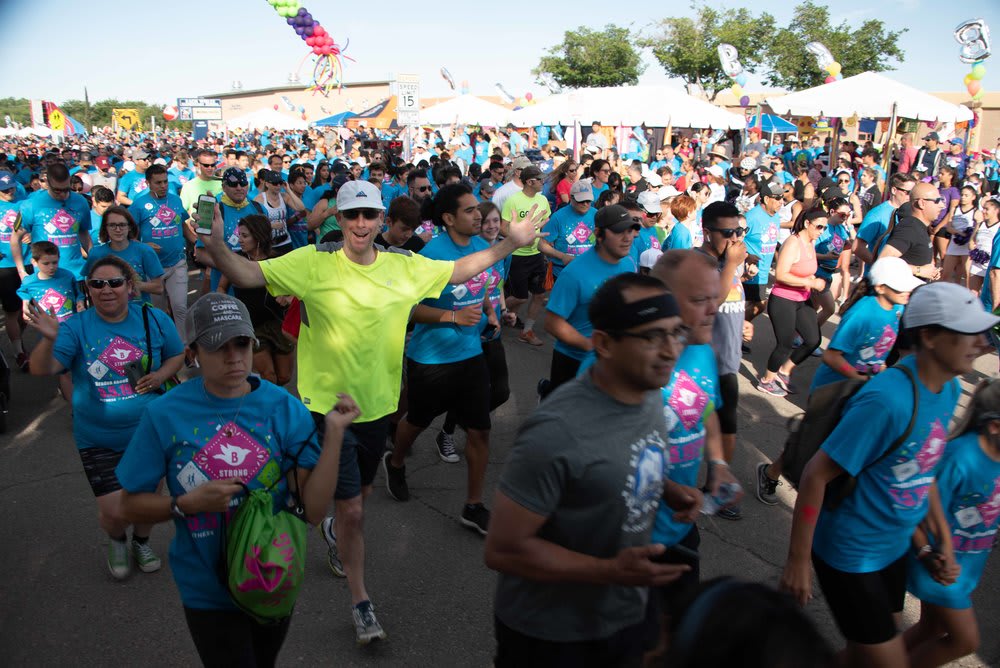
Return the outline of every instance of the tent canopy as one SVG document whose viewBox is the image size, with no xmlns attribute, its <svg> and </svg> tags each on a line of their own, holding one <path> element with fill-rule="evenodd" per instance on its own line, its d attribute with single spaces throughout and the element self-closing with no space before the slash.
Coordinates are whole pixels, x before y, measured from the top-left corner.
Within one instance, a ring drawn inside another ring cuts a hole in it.
<svg viewBox="0 0 1000 668">
<path fill-rule="evenodd" d="M 341 127 L 346 125 L 347 120 L 357 116 L 357 114 L 351 111 L 344 111 L 317 121 L 312 125 L 322 127 Z"/>
<path fill-rule="evenodd" d="M 652 85 L 608 88 L 582 88 L 549 97 L 534 105 L 526 107 L 511 114 L 511 122 L 521 127 L 540 125 L 573 125 L 576 121 L 586 126 L 595 121 L 606 126 L 636 126 L 644 124 L 648 127 L 680 127 L 726 129 L 743 129 L 746 125 L 745 118 L 673 88 Z"/>
<path fill-rule="evenodd" d="M 397 99 L 395 95 L 360 113 L 355 117 L 348 119 L 347 126 L 352 129 L 358 128 L 363 122 L 367 127 L 379 129 L 385 129 L 398 127 L 396 120 L 397 104 Z"/>
<path fill-rule="evenodd" d="M 798 129 L 796 125 L 786 120 L 771 114 L 761 114 L 751 119 L 750 128 L 759 127 L 763 133 L 767 134 L 774 133 L 796 133 Z"/>
<path fill-rule="evenodd" d="M 299 118 L 284 114 L 272 109 L 262 109 L 225 121 L 227 128 L 232 129 L 237 128 L 251 130 L 270 128 L 280 130 L 299 130 L 307 128 L 307 123 Z"/>
<path fill-rule="evenodd" d="M 891 119 L 895 103 L 897 117 L 925 121 L 932 121 L 953 123 L 972 120 L 972 111 L 962 105 L 954 105 L 929 94 L 873 72 L 866 72 L 827 84 L 785 95 L 766 98 L 767 103 L 777 114 L 798 116 L 863 117 L 881 119 Z"/>
<path fill-rule="evenodd" d="M 460 124 L 476 124 L 494 127 L 505 125 L 513 112 L 506 108 L 475 96 L 466 94 L 455 97 L 420 111 L 420 124 L 425 125 L 449 125 L 456 122 Z"/>
</svg>

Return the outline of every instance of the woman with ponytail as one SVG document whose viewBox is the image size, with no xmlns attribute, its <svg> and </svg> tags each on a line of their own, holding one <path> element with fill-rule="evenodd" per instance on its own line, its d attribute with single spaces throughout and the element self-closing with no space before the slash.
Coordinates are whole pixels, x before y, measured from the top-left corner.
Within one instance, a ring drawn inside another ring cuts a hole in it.
<svg viewBox="0 0 1000 668">
<path fill-rule="evenodd" d="M 1000 380 L 985 380 L 976 388 L 968 408 L 952 432 L 937 472 L 936 486 L 947 523 L 942 527 L 926 520 L 914 533 L 908 567 L 907 590 L 921 600 L 921 619 L 903 635 L 912 666 L 916 668 L 939 666 L 972 653 L 978 649 L 980 639 L 971 597 L 978 584 L 991 550 L 996 544 L 1000 515 Z M 938 548 L 946 541 L 952 544 L 960 573 L 953 582 L 943 567 Z"/>
</svg>

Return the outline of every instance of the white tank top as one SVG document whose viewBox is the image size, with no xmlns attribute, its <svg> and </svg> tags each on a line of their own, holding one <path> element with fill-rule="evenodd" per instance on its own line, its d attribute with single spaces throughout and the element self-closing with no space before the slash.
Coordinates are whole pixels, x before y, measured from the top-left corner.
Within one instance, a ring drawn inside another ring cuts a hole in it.
<svg viewBox="0 0 1000 668">
<path fill-rule="evenodd" d="M 261 203 L 272 226 L 272 241 L 274 247 L 282 246 L 291 243 L 287 228 L 287 218 L 288 208 L 284 200 L 280 199 L 278 207 L 269 206 L 266 195 L 261 198 Z"/>
<path fill-rule="evenodd" d="M 791 229 L 783 226 L 792 219 L 792 208 L 799 200 L 793 200 L 782 205 L 778 212 L 780 225 L 778 233 L 778 242 L 783 243 L 791 234 Z"/>
<path fill-rule="evenodd" d="M 980 249 L 990 254 L 993 246 L 993 242 L 1000 228 L 1000 223 L 990 226 L 984 221 L 979 227 L 976 233 L 975 240 L 976 248 Z"/>
</svg>

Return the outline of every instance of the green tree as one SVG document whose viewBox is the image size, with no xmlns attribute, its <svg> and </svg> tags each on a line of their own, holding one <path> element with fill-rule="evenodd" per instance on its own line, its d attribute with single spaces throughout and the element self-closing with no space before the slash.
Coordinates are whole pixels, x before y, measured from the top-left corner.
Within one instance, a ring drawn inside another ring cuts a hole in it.
<svg viewBox="0 0 1000 668">
<path fill-rule="evenodd" d="M 654 56 L 668 75 L 683 79 L 686 83 L 700 85 L 712 101 L 721 90 L 730 87 L 733 81 L 723 72 L 717 50 L 718 44 L 730 43 L 737 49 L 740 62 L 751 73 L 765 61 L 769 42 L 774 34 L 775 22 L 773 17 L 766 13 L 756 16 L 744 8 L 721 11 L 707 6 L 700 6 L 694 19 L 686 17 L 664 19 L 654 26 L 639 42 L 641 46 L 650 48 Z"/>
<path fill-rule="evenodd" d="M 898 39 L 907 29 L 896 31 L 888 30 L 883 21 L 875 19 L 867 20 L 854 30 L 845 22 L 835 25 L 830 24 L 829 8 L 807 0 L 795 8 L 789 26 L 776 32 L 768 50 L 767 66 L 769 71 L 765 79 L 767 84 L 793 90 L 804 89 L 822 84 L 828 74 L 819 68 L 815 56 L 805 50 L 805 44 L 817 40 L 825 45 L 842 68 L 841 73 L 845 77 L 868 71 L 880 72 L 892 69 L 891 60 L 902 62 L 905 54 L 898 44 Z"/>
<path fill-rule="evenodd" d="M 10 116 L 12 121 L 24 125 L 30 125 L 30 101 L 26 98 L 17 98 L 8 97 L 4 98 L 0 98 L 0 126 L 3 126 L 4 116 Z"/>
<path fill-rule="evenodd" d="M 562 43 L 549 49 L 548 54 L 540 59 L 539 65 L 532 71 L 535 75 L 548 71 L 560 85 L 571 88 L 584 87 L 608 87 L 636 84 L 644 68 L 641 57 L 628 28 L 608 24 L 602 31 L 594 31 L 583 26 L 574 31 L 566 31 Z"/>
</svg>

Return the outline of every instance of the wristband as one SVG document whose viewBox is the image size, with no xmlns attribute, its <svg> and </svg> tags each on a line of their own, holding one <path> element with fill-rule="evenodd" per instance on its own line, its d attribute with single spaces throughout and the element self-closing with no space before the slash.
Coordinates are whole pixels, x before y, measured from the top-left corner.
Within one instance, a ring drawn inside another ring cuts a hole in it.
<svg viewBox="0 0 1000 668">
<path fill-rule="evenodd" d="M 800 509 L 800 514 L 803 518 L 803 519 L 814 525 L 818 517 L 819 513 L 818 509 L 810 505 L 803 505 Z"/>
<path fill-rule="evenodd" d="M 838 366 L 838 370 L 842 375 L 849 376 L 852 372 L 856 371 L 854 367 L 849 363 L 845 360 Z"/>
<path fill-rule="evenodd" d="M 712 459 L 708 462 L 710 466 L 721 466 L 726 468 L 730 468 L 728 464 L 724 459 L 720 459 Z"/>
<path fill-rule="evenodd" d="M 917 552 L 917 559 L 923 559 L 930 555 L 934 554 L 934 548 L 929 544 L 924 544 Z"/>
<path fill-rule="evenodd" d="M 451 313 L 451 323 L 453 324 L 457 324 L 456 321 L 456 313 L 457 312 L 453 311 Z"/>
</svg>

